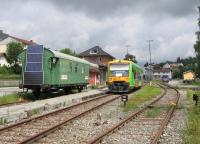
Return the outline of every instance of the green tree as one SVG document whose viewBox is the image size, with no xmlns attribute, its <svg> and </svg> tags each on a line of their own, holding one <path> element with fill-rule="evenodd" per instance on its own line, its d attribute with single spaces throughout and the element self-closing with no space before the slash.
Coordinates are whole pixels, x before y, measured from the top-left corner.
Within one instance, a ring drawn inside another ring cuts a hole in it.
<svg viewBox="0 0 200 144">
<path fill-rule="evenodd" d="M 136 57 L 134 55 L 127 53 L 125 56 L 124 60 L 129 60 L 135 62 L 133 63 L 137 63 Z"/>
<path fill-rule="evenodd" d="M 24 45 L 18 42 L 12 42 L 8 43 L 6 51 L 6 59 L 9 64 L 10 64 L 10 67 L 9 68 L 12 73 L 19 74 L 21 73 L 21 66 L 19 66 L 18 61 L 18 55 L 23 51 Z"/>
<path fill-rule="evenodd" d="M 147 61 L 144 65 L 144 67 L 147 67 L 149 65 Z"/>
<path fill-rule="evenodd" d="M 200 79 L 200 41 L 198 40 L 197 40 L 195 45 L 194 43 L 194 47 L 196 56 L 197 66 L 196 71 L 197 77 L 199 77 Z"/>
<path fill-rule="evenodd" d="M 65 49 L 61 49 L 60 52 L 66 54 L 74 56 L 78 57 L 76 56 L 78 56 L 75 51 L 73 51 L 69 48 L 63 48 Z"/>
<path fill-rule="evenodd" d="M 14 66 L 18 64 L 18 55 L 22 52 L 24 47 L 23 44 L 22 44 L 18 42 L 10 42 L 9 44 L 8 42 L 6 53 L 6 58 L 8 63 L 12 66 Z"/>
<path fill-rule="evenodd" d="M 177 59 L 177 63 L 181 63 L 181 60 L 179 56 Z"/>
</svg>

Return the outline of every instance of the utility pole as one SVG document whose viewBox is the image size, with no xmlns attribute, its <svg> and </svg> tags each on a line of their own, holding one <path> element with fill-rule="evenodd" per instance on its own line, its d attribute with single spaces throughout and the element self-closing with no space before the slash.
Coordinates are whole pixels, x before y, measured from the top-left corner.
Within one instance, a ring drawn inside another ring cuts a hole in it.
<svg viewBox="0 0 200 144">
<path fill-rule="evenodd" d="M 129 47 L 131 47 L 131 45 L 126 45 L 127 51 L 127 53 L 128 55 Z"/>
<path fill-rule="evenodd" d="M 147 41 L 149 45 L 149 49 L 150 61 L 150 66 L 151 64 L 151 42 L 153 42 L 153 40 L 147 40 Z"/>
<path fill-rule="evenodd" d="M 149 63 L 150 67 L 150 86 L 151 84 L 152 76 L 152 72 L 151 59 L 151 42 L 153 42 L 153 40 L 147 40 L 149 46 L 149 50 L 150 60 L 150 65 Z"/>
</svg>

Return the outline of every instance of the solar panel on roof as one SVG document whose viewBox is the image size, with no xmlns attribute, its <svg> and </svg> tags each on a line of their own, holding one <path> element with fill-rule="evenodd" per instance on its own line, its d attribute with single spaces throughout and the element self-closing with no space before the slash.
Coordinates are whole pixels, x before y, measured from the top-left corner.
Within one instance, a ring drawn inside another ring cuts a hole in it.
<svg viewBox="0 0 200 144">
<path fill-rule="evenodd" d="M 24 72 L 24 84 L 31 85 L 39 85 L 43 83 L 43 72 Z"/>
<path fill-rule="evenodd" d="M 42 62 L 42 54 L 27 54 L 27 62 Z"/>
<path fill-rule="evenodd" d="M 43 46 L 41 45 L 29 45 L 27 49 L 27 53 L 43 53 Z"/>
<path fill-rule="evenodd" d="M 27 71 L 42 71 L 42 63 L 27 63 L 26 70 Z"/>
<path fill-rule="evenodd" d="M 43 82 L 43 49 L 44 49 L 42 45 L 29 45 L 27 49 L 27 55 L 26 53 L 27 58 L 26 63 L 26 68 L 24 74 L 24 84 L 29 85 L 41 85 Z"/>
</svg>

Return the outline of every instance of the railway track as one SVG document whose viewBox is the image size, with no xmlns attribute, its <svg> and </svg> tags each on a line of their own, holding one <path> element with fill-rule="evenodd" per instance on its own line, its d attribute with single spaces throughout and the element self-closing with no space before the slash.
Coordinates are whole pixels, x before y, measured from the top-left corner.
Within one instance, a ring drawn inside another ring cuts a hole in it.
<svg viewBox="0 0 200 144">
<path fill-rule="evenodd" d="M 127 144 L 138 143 L 145 144 L 143 143 L 157 144 L 165 128 L 165 127 L 168 123 L 178 102 L 180 95 L 178 91 L 174 88 L 167 85 L 160 85 L 165 91 L 162 95 L 162 96 L 158 98 L 143 108 L 135 112 L 125 119 L 105 131 L 87 142 L 88 144 L 103 143 L 120 144 L 122 143 Z M 155 112 L 156 108 L 158 110 L 154 116 L 148 116 L 148 111 L 152 112 L 151 113 Z"/>
<path fill-rule="evenodd" d="M 19 144 L 30 143 L 47 135 L 47 134 L 52 132 L 68 122 L 72 121 L 81 116 L 85 115 L 85 114 L 94 110 L 100 107 L 117 99 L 121 96 L 117 95 L 112 95 L 106 94 L 106 95 L 95 98 L 66 108 L 60 109 L 56 111 L 43 115 L 33 118 L 14 124 L 4 127 L 0 129 L 0 143 L 5 144 L 14 144 L 18 143 Z"/>
</svg>

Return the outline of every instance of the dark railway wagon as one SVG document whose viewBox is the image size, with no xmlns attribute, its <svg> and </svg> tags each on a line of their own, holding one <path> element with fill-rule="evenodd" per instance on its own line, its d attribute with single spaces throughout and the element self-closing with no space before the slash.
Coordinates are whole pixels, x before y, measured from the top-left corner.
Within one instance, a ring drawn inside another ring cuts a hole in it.
<svg viewBox="0 0 200 144">
<path fill-rule="evenodd" d="M 63 89 L 66 91 L 70 89 L 76 88 L 80 91 L 88 84 L 90 63 L 88 61 L 75 57 L 55 51 L 45 48 L 41 45 L 29 45 L 19 56 L 19 58 L 22 64 L 22 77 L 21 81 L 20 88 L 25 88 L 30 89 L 37 95 L 42 91 L 54 90 Z"/>
</svg>

